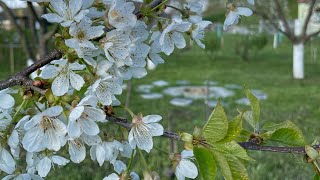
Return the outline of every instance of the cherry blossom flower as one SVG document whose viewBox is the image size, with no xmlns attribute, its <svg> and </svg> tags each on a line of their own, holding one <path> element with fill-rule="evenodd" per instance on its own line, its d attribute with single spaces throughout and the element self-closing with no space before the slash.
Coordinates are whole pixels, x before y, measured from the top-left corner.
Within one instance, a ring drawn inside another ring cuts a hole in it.
<svg viewBox="0 0 320 180">
<path fill-rule="evenodd" d="M 147 75 L 147 72 L 144 67 L 146 66 L 146 59 L 148 54 L 150 50 L 150 46 L 147 45 L 141 42 L 130 46 L 129 49 L 130 54 L 128 58 L 131 59 L 128 61 L 132 62 L 132 65 L 128 66 L 124 66 L 119 68 L 122 75 L 122 77 L 124 80 L 128 80 L 132 78 L 133 77 L 137 78 L 141 78 Z"/>
<path fill-rule="evenodd" d="M 256 4 L 255 3 L 255 0 L 247 0 L 248 3 L 252 5 Z"/>
<path fill-rule="evenodd" d="M 113 98 L 114 95 L 118 95 L 122 93 L 122 89 L 121 85 L 118 80 L 110 76 L 109 76 L 102 79 L 98 79 L 89 89 L 87 93 L 89 95 L 93 95 L 97 97 L 99 102 L 103 105 L 108 106 L 106 105 L 111 105 Z"/>
<path fill-rule="evenodd" d="M 147 40 L 149 36 L 149 33 L 147 29 L 147 25 L 143 22 L 138 20 L 135 26 L 131 30 L 129 34 L 131 41 L 131 43 L 135 43 L 137 42 L 139 43 Z"/>
<path fill-rule="evenodd" d="M 57 151 L 61 148 L 62 144 L 62 138 L 66 135 L 67 131 L 66 125 L 57 117 L 62 113 L 63 109 L 61 106 L 55 106 L 50 108 L 49 108 L 42 112 L 34 116 L 26 123 L 24 127 L 27 132 L 26 133 L 22 140 L 23 148 L 29 152 L 38 152 L 46 149 L 46 148 L 50 150 Z"/>
<path fill-rule="evenodd" d="M 8 174 L 12 174 L 16 169 L 16 163 L 11 154 L 1 145 L 0 148 L 0 170 L 1 170 Z"/>
<path fill-rule="evenodd" d="M 98 108 L 97 109 L 97 105 L 98 101 L 96 97 L 92 96 L 87 96 L 79 102 L 79 103 L 71 112 L 69 116 L 68 133 L 69 137 L 75 138 L 80 137 L 81 134 L 84 133 L 91 136 L 97 135 L 100 132 L 99 127 L 96 123 L 96 121 L 99 122 L 107 122 L 105 118 L 106 118 L 104 111 Z"/>
<path fill-rule="evenodd" d="M 90 155 L 92 160 L 97 160 L 100 166 L 102 166 L 104 163 L 106 161 L 111 162 L 109 163 L 114 164 L 116 161 L 116 159 L 121 151 L 123 151 L 123 147 L 121 143 L 115 140 L 111 142 L 103 142 L 94 146 L 91 147 L 90 151 Z"/>
<path fill-rule="evenodd" d="M 182 33 L 183 33 L 189 30 L 192 24 L 188 22 L 178 22 L 174 21 L 166 27 L 163 31 L 160 37 L 160 44 L 162 48 L 162 50 L 166 55 L 170 55 L 174 50 L 175 45 L 178 49 L 181 49 L 185 47 L 186 46 L 186 42 L 184 37 Z"/>
<path fill-rule="evenodd" d="M 103 178 L 103 180 L 120 180 L 121 178 L 122 177 L 116 174 L 117 173 L 114 173 L 110 174 L 110 175 Z M 140 179 L 139 175 L 134 172 L 131 172 L 130 175 L 131 179 L 134 180 L 140 180 Z"/>
<path fill-rule="evenodd" d="M 178 163 L 175 168 L 175 173 L 178 180 L 184 180 L 186 176 L 188 178 L 195 179 L 198 175 L 198 171 L 196 166 L 191 160 L 193 157 L 193 151 L 189 151 L 186 150 L 182 151 L 181 155 L 178 156 Z"/>
<path fill-rule="evenodd" d="M 106 59 L 106 57 L 100 56 L 97 58 L 98 64 L 96 69 L 96 73 L 99 77 L 103 78 L 111 76 L 115 77 L 119 77 L 118 74 L 120 73 L 116 72 L 112 73 L 112 71 L 117 71 L 117 69 L 114 64 L 114 63 L 111 62 Z"/>
<path fill-rule="evenodd" d="M 22 174 L 9 175 L 5 176 L 2 180 L 43 180 L 43 178 L 38 175 L 37 175 L 26 173 Z"/>
<path fill-rule="evenodd" d="M 95 68 L 97 67 L 97 60 L 93 59 L 99 56 L 103 51 L 100 49 L 93 49 L 86 47 L 80 47 L 76 49 L 75 50 L 79 58 L 83 58 L 84 61 L 89 65 Z"/>
<path fill-rule="evenodd" d="M 227 30 L 229 26 L 233 25 L 238 23 L 241 16 L 250 16 L 254 13 L 253 12 L 251 9 L 244 7 L 237 7 L 233 4 L 228 4 L 228 8 L 230 11 L 225 20 L 224 25 L 224 30 Z"/>
<path fill-rule="evenodd" d="M 154 32 L 151 37 L 151 41 L 152 43 L 150 51 L 148 55 L 148 59 L 152 61 L 153 64 L 154 62 L 154 65 L 162 64 L 165 63 L 165 62 L 161 56 L 160 55 L 161 51 L 162 52 L 160 43 L 159 41 L 161 34 L 158 30 L 157 32 Z"/>
<path fill-rule="evenodd" d="M 83 78 L 79 75 L 73 72 L 78 70 L 82 70 L 86 67 L 85 66 L 80 64 L 77 62 L 72 63 L 68 63 L 68 59 L 62 59 L 60 60 L 56 60 L 51 62 L 52 65 L 49 65 L 45 67 L 42 71 L 40 75 L 41 78 L 46 79 L 50 79 L 54 78 L 54 80 L 52 84 L 52 89 L 53 95 L 58 96 L 62 96 L 68 92 L 70 85 L 75 89 L 79 91 L 85 83 Z"/>
<path fill-rule="evenodd" d="M 8 145 L 10 146 L 11 154 L 17 159 L 19 159 L 20 149 L 20 140 L 24 135 L 25 133 L 24 126 L 26 123 L 30 118 L 30 116 L 28 115 L 26 116 L 24 116 L 16 125 L 12 131 L 11 134 L 8 139 Z"/>
<path fill-rule="evenodd" d="M 34 172 L 37 171 L 39 176 L 44 177 L 46 177 L 50 171 L 54 163 L 55 164 L 60 166 L 64 166 L 70 162 L 69 160 L 63 157 L 55 155 L 51 155 L 47 156 L 42 154 L 28 153 L 27 156 L 28 168 L 27 166 L 28 171 Z"/>
<path fill-rule="evenodd" d="M 123 141 L 122 144 L 123 147 L 123 151 L 120 151 L 120 153 L 122 157 L 131 158 L 132 151 L 135 151 L 134 154 L 135 156 L 136 152 L 131 146 L 130 146 L 129 142 L 125 141 Z"/>
<path fill-rule="evenodd" d="M 201 14 L 203 9 L 203 5 L 200 0 L 196 1 L 192 0 L 186 0 L 186 4 L 184 4 L 184 8 L 199 15 Z"/>
<path fill-rule="evenodd" d="M 111 30 L 113 31 L 108 32 L 106 36 L 106 40 L 104 46 L 104 48 L 105 54 L 109 61 L 114 63 L 118 66 L 116 67 L 120 67 L 124 65 L 130 65 L 133 63 L 130 61 L 126 61 L 130 53 L 129 52 L 127 46 L 130 45 L 131 41 L 129 35 L 124 33 L 123 31 Z"/>
<path fill-rule="evenodd" d="M 209 21 L 202 21 L 202 17 L 200 21 L 193 25 L 193 29 L 191 35 L 192 38 L 200 47 L 204 49 L 205 47 L 205 45 L 201 42 L 205 37 L 205 29 L 211 24 L 213 24 Z"/>
<path fill-rule="evenodd" d="M 26 1 L 38 3 L 46 2 L 50 2 L 52 0 L 23 0 L 21 1 Z"/>
<path fill-rule="evenodd" d="M 117 174 L 113 173 L 112 174 L 108 176 L 103 178 L 103 180 L 120 180 L 120 178 Z"/>
<path fill-rule="evenodd" d="M 134 27 L 136 23 L 137 19 L 137 18 L 133 13 L 133 12 L 135 9 L 133 2 L 127 2 L 124 0 L 113 0 L 109 11 L 108 16 L 109 23 L 113 26 L 118 29 L 125 29 Z"/>
<path fill-rule="evenodd" d="M 9 94 L 14 93 L 18 92 L 13 90 L 12 90 L 8 88 L 8 89 L 1 90 L 0 93 L 0 111 L 2 111 L 2 112 L 7 110 L 13 107 L 15 103 L 15 102 L 14 98 Z"/>
<path fill-rule="evenodd" d="M 89 13 L 89 10 L 82 10 L 83 0 L 68 0 L 70 1 L 62 0 L 52 0 L 50 2 L 56 12 L 57 13 L 51 13 L 42 15 L 43 18 L 52 23 L 61 23 L 61 26 L 65 27 L 69 27 L 73 22 L 80 22 L 81 18 L 82 20 L 86 14 Z M 69 2 L 68 4 L 66 3 Z"/>
<path fill-rule="evenodd" d="M 101 138 L 98 136 L 97 135 L 93 136 L 89 136 L 85 134 L 83 134 L 78 138 L 70 138 L 68 139 L 69 149 L 69 153 L 71 161 L 75 163 L 79 163 L 83 161 L 85 159 L 86 155 L 86 151 L 85 144 L 90 145 L 88 146 L 93 146 L 98 144 L 101 143 Z"/>
<path fill-rule="evenodd" d="M 128 139 L 130 144 L 132 148 L 136 148 L 136 146 L 140 149 L 147 151 L 145 152 L 150 152 L 150 151 L 153 147 L 153 142 L 152 137 L 155 136 L 159 136 L 163 135 L 163 127 L 158 123 L 162 118 L 161 116 L 157 115 L 150 115 L 143 117 L 141 114 L 133 118 L 131 130 L 130 130 Z"/>
<path fill-rule="evenodd" d="M 66 45 L 69 47 L 76 49 L 80 49 L 80 47 L 95 49 L 97 48 L 95 46 L 90 40 L 101 36 L 104 32 L 104 26 L 92 26 L 92 21 L 91 21 L 87 19 L 84 19 L 79 22 L 81 23 L 73 23 L 70 28 L 69 31 L 70 35 L 74 37 L 73 38 L 65 40 Z"/>
<path fill-rule="evenodd" d="M 114 171 L 118 173 L 119 174 L 126 170 L 127 168 L 126 164 L 125 164 L 121 161 L 120 160 L 116 160 L 113 164 L 114 168 Z"/>
</svg>

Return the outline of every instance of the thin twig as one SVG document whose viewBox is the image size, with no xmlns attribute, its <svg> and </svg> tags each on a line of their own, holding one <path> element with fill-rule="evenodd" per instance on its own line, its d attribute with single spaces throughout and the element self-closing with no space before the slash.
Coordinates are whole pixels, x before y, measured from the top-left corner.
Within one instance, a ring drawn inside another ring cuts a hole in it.
<svg viewBox="0 0 320 180">
<path fill-rule="evenodd" d="M 305 40 L 307 36 L 308 25 L 309 25 L 313 12 L 316 2 L 316 0 L 312 0 L 309 8 L 307 16 L 304 23 L 303 28 L 301 40 Z"/>
<path fill-rule="evenodd" d="M 239 145 L 243 147 L 243 148 L 247 150 L 262 151 L 272 152 L 283 153 L 290 153 L 306 155 L 305 149 L 305 147 L 286 147 L 270 146 L 266 146 L 260 145 L 250 142 L 239 142 Z M 117 117 L 115 116 L 108 116 L 107 119 L 112 122 L 125 128 L 129 130 L 131 129 L 131 123 L 126 120 L 127 119 Z M 164 137 L 172 139 L 179 141 L 181 141 L 180 135 L 174 132 L 166 131 L 163 132 L 165 133 L 161 136 Z M 320 145 L 315 145 L 314 148 L 319 149 L 320 149 Z"/>
<path fill-rule="evenodd" d="M 59 50 L 55 50 L 45 57 L 37 61 L 33 64 L 20 72 L 5 80 L 1 81 L 0 82 L 0 90 L 2 90 L 17 85 L 22 86 L 22 85 L 30 88 L 42 94 L 45 92 L 39 88 L 32 85 L 34 83 L 33 82 L 29 77 L 29 75 L 37 70 L 42 67 L 50 63 L 51 61 L 56 60 L 61 58 L 63 54 L 63 52 Z"/>
</svg>

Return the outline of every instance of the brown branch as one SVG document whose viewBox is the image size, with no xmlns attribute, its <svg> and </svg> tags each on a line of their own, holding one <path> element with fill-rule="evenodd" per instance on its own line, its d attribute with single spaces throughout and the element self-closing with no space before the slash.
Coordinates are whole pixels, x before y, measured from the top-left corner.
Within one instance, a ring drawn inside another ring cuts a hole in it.
<svg viewBox="0 0 320 180">
<path fill-rule="evenodd" d="M 285 153 L 301 154 L 305 155 L 306 154 L 305 149 L 305 147 L 283 147 L 267 146 L 263 146 L 259 145 L 249 142 L 240 142 L 239 144 L 245 149 L 249 150 L 266 151 L 270 152 Z M 320 149 L 320 145 L 315 145 L 314 148 L 319 149 Z"/>
<path fill-rule="evenodd" d="M 319 35 L 320 34 L 320 30 L 317 31 L 306 36 L 304 41 L 306 42 L 310 40 L 310 39 Z"/>
<path fill-rule="evenodd" d="M 315 8 L 316 0 L 312 0 L 311 3 L 311 5 L 310 5 L 308 13 L 303 26 L 301 38 L 302 41 L 305 41 L 307 36 L 307 32 L 308 26 L 310 22 L 313 12 L 314 6 Z"/>
<path fill-rule="evenodd" d="M 284 34 L 289 38 L 291 35 L 287 32 L 282 30 L 279 26 L 280 25 L 274 22 L 274 18 L 269 17 L 266 13 L 257 11 L 254 11 L 254 15 L 255 14 L 268 21 L 269 21 L 272 26 L 278 31 Z"/>
<path fill-rule="evenodd" d="M 59 25 L 55 25 L 52 30 L 45 33 L 43 37 L 47 42 L 50 38 L 51 38 L 57 33 L 59 29 Z"/>
<path fill-rule="evenodd" d="M 279 0 L 273 0 L 279 17 L 279 19 L 284 25 L 285 31 L 288 37 L 291 41 L 295 41 L 295 37 L 293 31 L 291 30 L 288 22 L 281 6 Z"/>
<path fill-rule="evenodd" d="M 56 60 L 61 58 L 63 54 L 63 52 L 58 50 L 54 50 L 54 51 L 45 57 L 37 61 L 32 65 L 26 68 L 20 72 L 5 80 L 1 81 L 0 82 L 0 90 L 2 90 L 17 85 L 22 86 L 22 85 L 30 88 L 42 94 L 45 92 L 39 88 L 32 85 L 33 81 L 29 78 L 29 75 L 37 70 L 42 67 L 50 63 L 51 61 Z"/>
<path fill-rule="evenodd" d="M 239 145 L 243 147 L 243 148 L 247 150 L 262 151 L 272 152 L 283 153 L 288 153 L 301 154 L 305 155 L 306 154 L 305 149 L 305 147 L 286 147 L 268 146 L 264 146 L 260 145 L 250 142 L 239 142 Z M 126 120 L 126 119 L 113 116 L 108 116 L 107 119 L 112 122 L 129 130 L 131 129 L 131 123 Z M 179 134 L 173 132 L 165 131 L 164 130 L 164 134 L 161 136 L 179 141 L 181 141 Z M 315 147 L 313 148 L 320 149 L 320 145 L 317 145 L 312 147 Z"/>
</svg>

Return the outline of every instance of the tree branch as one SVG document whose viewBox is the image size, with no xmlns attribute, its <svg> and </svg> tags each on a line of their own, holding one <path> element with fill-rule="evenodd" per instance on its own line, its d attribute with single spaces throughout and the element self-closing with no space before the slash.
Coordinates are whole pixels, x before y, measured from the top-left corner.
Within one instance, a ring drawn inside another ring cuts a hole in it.
<svg viewBox="0 0 320 180">
<path fill-rule="evenodd" d="M 283 153 L 288 153 L 301 154 L 305 155 L 306 154 L 305 149 L 305 147 L 287 147 L 267 146 L 263 146 L 250 142 L 239 142 L 239 145 L 243 147 L 243 148 L 247 150 L 262 151 L 272 152 Z M 115 116 L 107 116 L 107 120 L 111 121 L 112 122 L 129 130 L 131 129 L 131 123 L 126 120 L 127 119 L 117 117 Z M 164 134 L 161 136 L 179 141 L 181 141 L 179 134 L 173 132 L 165 131 L 164 130 Z M 312 147 L 315 147 L 313 148 L 320 149 L 320 145 L 317 145 Z"/>
<path fill-rule="evenodd" d="M 295 41 L 294 34 L 292 30 L 291 30 L 288 22 L 281 6 L 279 0 L 273 0 L 280 20 L 284 25 L 285 31 L 288 37 L 291 41 Z"/>
<path fill-rule="evenodd" d="M 29 87 L 34 90 L 37 91 L 42 94 L 44 93 L 44 91 L 32 85 L 32 81 L 33 82 L 29 77 L 29 75 L 37 70 L 42 67 L 54 60 L 60 59 L 62 57 L 63 53 L 62 51 L 58 50 L 54 50 L 54 51 L 45 57 L 36 62 L 32 65 L 26 68 L 20 72 L 5 80 L 1 81 L 0 82 L 0 90 L 1 90 L 14 86 L 18 85 L 23 86 Z"/>
<path fill-rule="evenodd" d="M 279 26 L 279 24 L 278 24 L 273 21 L 275 19 L 270 18 L 266 13 L 257 11 L 254 11 L 254 15 L 255 14 L 268 21 L 269 21 L 272 26 L 278 31 L 284 34 L 289 38 L 290 36 L 290 34 L 285 31 L 282 30 Z"/>
<path fill-rule="evenodd" d="M 306 42 L 310 40 L 312 38 L 319 35 L 320 34 L 320 30 L 317 31 L 306 36 L 304 41 Z"/>
<path fill-rule="evenodd" d="M 309 8 L 308 13 L 303 26 L 301 38 L 302 41 L 305 41 L 307 37 L 307 32 L 308 26 L 312 16 L 314 7 L 315 7 L 316 1 L 317 0 L 312 0 Z"/>
</svg>

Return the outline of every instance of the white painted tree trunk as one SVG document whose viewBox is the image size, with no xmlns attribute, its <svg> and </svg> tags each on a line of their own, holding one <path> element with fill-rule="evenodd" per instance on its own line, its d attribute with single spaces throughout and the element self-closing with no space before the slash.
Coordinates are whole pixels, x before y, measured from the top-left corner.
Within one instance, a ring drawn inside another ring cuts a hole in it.
<svg viewBox="0 0 320 180">
<path fill-rule="evenodd" d="M 278 35 L 276 32 L 274 35 L 273 46 L 273 48 L 276 49 L 278 48 Z"/>
<path fill-rule="evenodd" d="M 296 79 L 304 79 L 304 42 L 300 42 L 293 44 L 293 78 Z M 299 36 L 302 32 L 302 29 L 303 23 L 301 20 L 297 19 L 296 21 L 295 19 L 295 35 Z"/>
<path fill-rule="evenodd" d="M 303 79 L 304 77 L 304 43 L 293 44 L 293 75 L 294 79 Z"/>
</svg>

